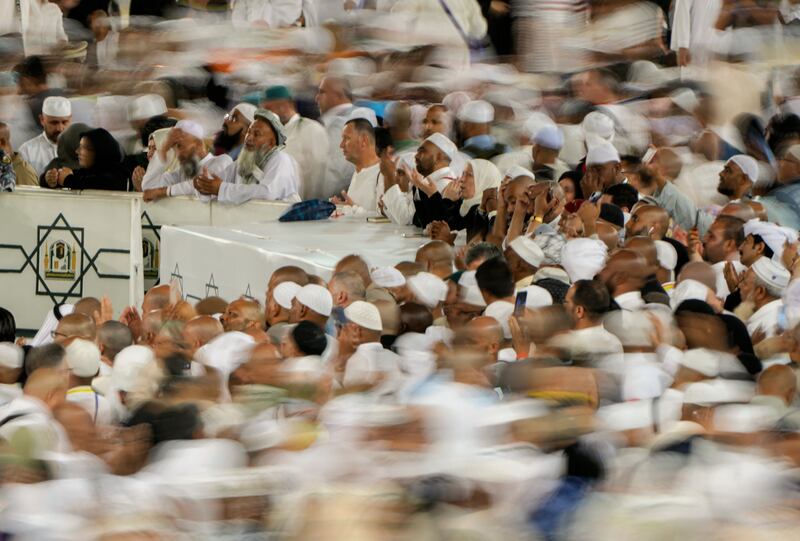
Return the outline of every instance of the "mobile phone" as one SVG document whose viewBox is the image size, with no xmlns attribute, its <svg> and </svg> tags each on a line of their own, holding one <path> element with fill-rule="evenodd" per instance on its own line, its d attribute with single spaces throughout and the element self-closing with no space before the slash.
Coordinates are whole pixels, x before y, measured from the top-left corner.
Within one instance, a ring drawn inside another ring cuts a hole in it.
<svg viewBox="0 0 800 541">
<path fill-rule="evenodd" d="M 528 291 L 521 291 L 517 293 L 515 302 L 514 315 L 516 317 L 521 317 L 525 313 Z"/>
<path fill-rule="evenodd" d="M 652 147 L 649 147 L 642 159 L 642 163 L 646 165 L 648 165 L 652 160 L 656 153 L 656 148 Z"/>
<path fill-rule="evenodd" d="M 701 210 L 697 208 L 695 218 L 694 227 L 699 229 L 699 220 L 701 212 Z"/>
</svg>

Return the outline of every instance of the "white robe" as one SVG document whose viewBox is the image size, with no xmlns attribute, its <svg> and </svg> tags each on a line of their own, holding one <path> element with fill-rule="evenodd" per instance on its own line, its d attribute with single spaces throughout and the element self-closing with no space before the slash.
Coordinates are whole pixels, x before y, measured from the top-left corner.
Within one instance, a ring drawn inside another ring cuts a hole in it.
<svg viewBox="0 0 800 541">
<path fill-rule="evenodd" d="M 299 171 L 302 179 L 300 193 L 301 198 L 305 200 L 315 197 L 324 178 L 329 148 L 328 134 L 323 125 L 314 120 L 296 114 L 287 121 L 284 127 L 286 138 L 285 151 L 295 159 L 299 166 Z"/>
<path fill-rule="evenodd" d="M 356 350 L 347 361 L 343 378 L 344 387 L 368 383 L 373 383 L 380 380 L 379 386 L 373 391 L 381 395 L 399 390 L 401 382 L 400 366 L 402 361 L 398 355 L 386 349 L 378 342 L 360 344 Z"/>
<path fill-rule="evenodd" d="M 41 176 L 45 171 L 46 166 L 57 157 L 57 145 L 49 140 L 43 131 L 42 133 L 30 140 L 22 144 L 19 149 L 19 153 L 25 161 L 29 163 L 36 171 L 37 175 Z"/>
<path fill-rule="evenodd" d="M 408 225 L 412 223 L 415 210 L 414 202 L 415 196 L 411 191 L 407 192 L 401 191 L 399 185 L 394 185 L 385 193 L 383 198 L 385 207 L 385 215 L 394 223 L 400 225 Z M 437 190 L 441 193 L 450 182 L 456 178 L 449 166 L 438 170 L 431 174 L 427 178 L 435 183 Z"/>
<path fill-rule="evenodd" d="M 173 197 L 184 195 L 196 195 L 198 199 L 208 202 L 214 197 L 201 194 L 194 188 L 193 179 L 188 177 L 180 166 L 176 171 L 166 172 L 166 166 L 161 160 L 157 152 L 148 165 L 148 178 L 143 179 L 142 190 L 164 187 L 168 187 L 168 196 Z M 227 168 L 232 164 L 231 157 L 224 155 L 215 157 L 209 153 L 200 162 L 200 170 L 206 168 L 209 174 L 223 177 Z"/>
<path fill-rule="evenodd" d="M 111 405 L 108 399 L 100 395 L 93 390 L 91 386 L 80 386 L 67 390 L 66 401 L 77 404 L 87 411 L 95 425 L 103 426 L 111 424 L 113 419 L 113 414 Z"/>
<path fill-rule="evenodd" d="M 783 306 L 783 300 L 777 299 L 762 307 L 750 316 L 746 323 L 748 332 L 752 336 L 759 328 L 766 334 L 766 338 L 772 337 L 780 333 L 779 322 L 779 316 Z"/>
<path fill-rule="evenodd" d="M 60 42 L 68 41 L 63 24 L 63 16 L 59 7 L 47 1 L 35 0 L 20 0 L 20 12 L 23 43 L 26 56 L 45 54 Z"/>
<path fill-rule="evenodd" d="M 326 200 L 335 195 L 340 195 L 341 191 L 346 189 L 355 169 L 353 165 L 345 159 L 340 149 L 343 128 L 353 108 L 352 104 L 342 104 L 327 111 L 321 116 L 321 121 L 324 126 L 328 136 L 328 152 L 324 177 L 312 185 L 306 188 L 310 198 L 322 199 Z"/>
<path fill-rule="evenodd" d="M 293 157 L 284 151 L 279 150 L 271 156 L 262 170 L 256 168 L 254 176 L 258 179 L 258 183 L 246 184 L 238 171 L 238 163 L 231 163 L 221 177 L 224 182 L 220 187 L 218 201 L 222 203 L 241 204 L 252 199 L 297 202 L 301 199 L 298 194 L 300 181 L 297 165 Z"/>
<path fill-rule="evenodd" d="M 384 180 L 380 170 L 380 163 L 377 163 L 360 171 L 354 172 L 347 193 L 349 197 L 353 200 L 354 205 L 350 212 L 355 214 L 372 213 L 378 213 L 377 203 L 384 192 Z"/>
<path fill-rule="evenodd" d="M 727 261 L 721 261 L 711 266 L 716 275 L 716 294 L 720 299 L 725 300 L 730 293 L 727 283 L 724 276 L 724 269 Z M 732 262 L 737 273 L 741 273 L 747 270 L 747 267 L 737 260 L 731 261 Z"/>
<path fill-rule="evenodd" d="M 703 67 L 711 60 L 714 48 L 714 43 L 718 32 L 715 27 L 722 5 L 722 0 L 675 0 L 674 5 L 674 10 L 670 48 L 675 51 L 682 49 L 689 49 L 692 58 L 690 64 Z"/>
</svg>

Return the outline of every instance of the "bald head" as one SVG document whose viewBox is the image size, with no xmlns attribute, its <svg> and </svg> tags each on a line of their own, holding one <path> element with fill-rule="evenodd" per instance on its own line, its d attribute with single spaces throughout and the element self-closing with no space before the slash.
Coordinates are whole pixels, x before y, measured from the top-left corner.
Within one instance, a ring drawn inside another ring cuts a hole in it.
<svg viewBox="0 0 800 541">
<path fill-rule="evenodd" d="M 659 266 L 658 256 L 656 246 L 654 241 L 647 237 L 635 237 L 628 240 L 625 245 L 625 249 L 634 251 L 643 257 L 647 263 L 648 269 L 648 274 L 653 274 Z"/>
<path fill-rule="evenodd" d="M 613 253 L 599 274 L 599 277 L 614 297 L 621 295 L 621 294 L 640 290 L 644 281 L 647 263 L 644 257 L 635 251 L 627 249 L 623 249 Z"/>
<path fill-rule="evenodd" d="M 294 282 L 301 286 L 306 286 L 309 282 L 309 276 L 304 270 L 296 266 L 286 266 L 276 269 L 271 276 L 268 285 L 268 290 L 271 290 L 281 283 L 288 282 Z"/>
<path fill-rule="evenodd" d="M 341 77 L 327 76 L 321 81 L 317 92 L 316 101 L 321 113 L 324 114 L 329 110 L 339 105 L 351 103 L 352 97 L 350 86 L 347 80 Z"/>
<path fill-rule="evenodd" d="M 626 238 L 630 238 L 638 236 L 642 236 L 657 240 L 663 239 L 669 227 L 670 217 L 668 212 L 663 208 L 652 205 L 640 205 L 632 214 L 626 225 Z"/>
<path fill-rule="evenodd" d="M 77 313 L 73 313 L 63 317 L 58 323 L 56 328 L 54 341 L 61 343 L 66 339 L 72 337 L 78 337 L 93 341 L 96 339 L 96 328 L 94 319 L 87 315 Z"/>
<path fill-rule="evenodd" d="M 416 262 L 407 261 L 403 261 L 395 265 L 395 269 L 397 269 L 406 279 L 419 273 L 425 271 L 425 267 L 421 264 Z"/>
<path fill-rule="evenodd" d="M 66 371 L 53 368 L 40 368 L 30 374 L 23 389 L 25 395 L 39 400 L 45 404 L 52 410 L 64 403 L 68 386 L 68 379 Z"/>
<path fill-rule="evenodd" d="M 163 310 L 153 310 L 143 314 L 142 319 L 143 332 L 140 341 L 145 344 L 151 344 L 159 332 L 165 321 Z"/>
<path fill-rule="evenodd" d="M 262 325 L 262 318 L 259 305 L 255 302 L 247 299 L 239 299 L 229 304 L 225 311 L 220 319 L 221 324 L 226 332 L 230 332 L 235 331 L 244 332 L 253 327 L 260 328 Z"/>
<path fill-rule="evenodd" d="M 103 356 L 107 362 L 111 363 L 119 352 L 134 343 L 133 335 L 130 329 L 125 325 L 120 322 L 111 320 L 104 323 L 98 328 L 97 337 L 99 347 Z"/>
<path fill-rule="evenodd" d="M 219 314 L 223 313 L 229 302 L 217 296 L 211 296 L 199 301 L 195 306 L 196 315 L 206 315 L 210 316 L 215 314 Z"/>
<path fill-rule="evenodd" d="M 660 148 L 652 159 L 652 164 L 665 179 L 673 180 L 679 176 L 682 169 L 682 162 L 680 157 L 674 149 L 670 148 Z"/>
<path fill-rule="evenodd" d="M 401 140 L 409 138 L 409 130 L 411 126 L 411 110 L 410 105 L 406 102 L 400 101 L 390 103 L 386 108 L 383 118 L 384 126 L 390 130 L 393 140 Z"/>
<path fill-rule="evenodd" d="M 281 364 L 282 360 L 279 348 L 271 342 L 259 343 L 253 347 L 248 361 L 234 371 L 230 379 L 230 385 L 240 385 L 255 384 L 274 385 L 280 383 L 280 379 Z"/>
<path fill-rule="evenodd" d="M 352 271 L 343 271 L 333 275 L 328 286 L 335 305 L 344 308 L 356 301 L 363 301 L 366 297 L 366 288 L 362 276 L 356 272 Z"/>
<path fill-rule="evenodd" d="M 401 325 L 400 307 L 395 302 L 384 299 L 381 299 L 372 301 L 372 304 L 377 307 L 380 314 L 383 327 L 382 335 L 389 335 L 394 336 L 399 334 Z"/>
<path fill-rule="evenodd" d="M 685 264 L 682 268 L 677 278 L 676 285 L 685 280 L 690 279 L 697 281 L 709 287 L 712 291 L 716 291 L 716 273 L 711 265 L 707 262 L 693 261 Z"/>
<path fill-rule="evenodd" d="M 155 310 L 159 310 L 168 306 L 170 302 L 170 286 L 167 284 L 151 288 L 145 295 L 142 305 L 142 312 L 145 313 Z"/>
<path fill-rule="evenodd" d="M 794 402 L 797 391 L 797 378 L 793 369 L 786 365 L 774 365 L 763 371 L 758 379 L 758 395 L 778 397 L 788 406 Z"/>
<path fill-rule="evenodd" d="M 86 297 L 81 299 L 74 305 L 74 309 L 73 313 L 77 313 L 86 315 L 93 318 L 95 313 L 96 312 L 100 312 L 101 307 L 101 303 L 97 298 L 91 297 Z"/>
<path fill-rule="evenodd" d="M 720 216 L 726 215 L 727 216 L 731 216 L 739 219 L 745 222 L 757 218 L 756 213 L 750 205 L 746 203 L 728 203 L 720 212 Z"/>
<path fill-rule="evenodd" d="M 356 273 L 361 277 L 365 287 L 368 287 L 372 282 L 368 266 L 364 259 L 357 255 L 351 254 L 341 259 L 336 265 L 334 269 L 334 274 L 336 274 L 348 271 Z"/>
<path fill-rule="evenodd" d="M 466 341 L 479 350 L 487 352 L 492 360 L 496 361 L 498 352 L 503 341 L 503 332 L 500 323 L 492 317 L 480 316 L 474 318 L 468 322 L 464 330 Z"/>
<path fill-rule="evenodd" d="M 452 248 L 448 243 L 437 240 L 433 240 L 422 247 L 417 251 L 416 258 L 416 262 L 422 265 L 426 271 L 436 275 L 443 279 L 453 274 L 454 253 Z"/>
<path fill-rule="evenodd" d="M 223 334 L 224 330 L 223 326 L 217 319 L 210 316 L 197 316 L 186 323 L 183 329 L 183 337 L 189 348 L 192 356 L 198 349 L 206 344 L 219 335 Z"/>
</svg>

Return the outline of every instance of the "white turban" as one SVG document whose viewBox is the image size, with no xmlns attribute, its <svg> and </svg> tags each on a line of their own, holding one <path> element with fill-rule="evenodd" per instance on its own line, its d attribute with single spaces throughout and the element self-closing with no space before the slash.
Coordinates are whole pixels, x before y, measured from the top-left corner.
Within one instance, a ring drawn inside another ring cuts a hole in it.
<svg viewBox="0 0 800 541">
<path fill-rule="evenodd" d="M 561 258 L 562 267 L 566 270 L 572 282 L 584 279 L 592 279 L 604 266 L 606 262 L 608 250 L 606 245 L 600 240 L 585 238 L 576 238 L 568 241 L 562 249 Z"/>
<path fill-rule="evenodd" d="M 762 222 L 757 219 L 753 219 L 744 224 L 744 232 L 745 236 L 754 235 L 759 235 L 773 252 L 773 260 L 778 262 L 781 261 L 785 243 L 795 243 L 798 239 L 798 234 L 796 230 L 785 227 L 782 227 L 770 222 Z"/>
<path fill-rule="evenodd" d="M 754 183 L 758 181 L 758 177 L 759 169 L 757 161 L 748 155 L 740 154 L 730 158 L 727 163 L 735 163 L 748 178 Z"/>
<path fill-rule="evenodd" d="M 241 332 L 236 331 L 224 333 L 215 338 L 199 349 L 196 355 L 197 360 L 204 365 L 214 368 L 223 374 L 225 379 L 239 367 L 248 361 L 251 352 L 255 344 L 255 340 L 250 336 Z"/>
</svg>

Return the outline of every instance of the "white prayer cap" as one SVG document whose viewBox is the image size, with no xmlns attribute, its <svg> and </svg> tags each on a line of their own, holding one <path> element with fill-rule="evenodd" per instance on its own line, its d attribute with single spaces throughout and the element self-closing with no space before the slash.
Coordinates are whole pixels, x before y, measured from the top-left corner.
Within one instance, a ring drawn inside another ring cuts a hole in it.
<svg viewBox="0 0 800 541">
<path fill-rule="evenodd" d="M 684 394 L 684 403 L 689 404 L 702 405 L 706 406 L 727 403 L 746 403 L 750 401 L 754 394 L 754 384 L 750 382 L 720 379 L 713 379 L 694 383 L 687 385 Z"/>
<path fill-rule="evenodd" d="M 254 121 L 255 115 L 257 108 L 255 105 L 248 103 L 240 103 L 234 107 L 232 111 L 238 111 L 247 121 L 251 123 Z"/>
<path fill-rule="evenodd" d="M 693 113 L 696 110 L 700 103 L 695 92 L 688 88 L 679 88 L 671 93 L 669 97 L 673 104 L 685 111 L 689 113 Z"/>
<path fill-rule="evenodd" d="M 250 336 L 241 332 L 233 331 L 224 333 L 216 337 L 198 350 L 195 358 L 202 364 L 213 368 L 224 374 L 225 379 L 238 368 L 248 361 L 252 350 L 255 345 L 255 340 Z"/>
<path fill-rule="evenodd" d="M 549 266 L 540 268 L 533 276 L 533 281 L 534 283 L 544 279 L 551 279 L 559 281 L 567 285 L 571 285 L 570 277 L 563 268 Z"/>
<path fill-rule="evenodd" d="M 393 267 L 379 267 L 372 270 L 370 274 L 373 283 L 378 287 L 386 288 L 401 287 L 406 284 L 406 279 L 402 273 Z"/>
<path fill-rule="evenodd" d="M 757 278 L 762 282 L 776 291 L 783 291 L 788 285 L 792 275 L 780 264 L 770 259 L 763 257 L 759 257 L 751 267 Z"/>
<path fill-rule="evenodd" d="M 620 158 L 619 153 L 615 147 L 609 142 L 602 141 L 590 146 L 589 145 L 586 160 L 586 165 L 589 166 L 610 163 L 620 163 Z"/>
<path fill-rule="evenodd" d="M 296 299 L 302 304 L 318 314 L 325 316 L 330 316 L 333 305 L 333 300 L 331 294 L 326 288 L 316 284 L 308 284 L 300 289 L 296 294 Z"/>
<path fill-rule="evenodd" d="M 606 330 L 616 336 L 624 347 L 651 347 L 652 343 L 651 336 L 653 332 L 653 325 L 650 319 L 643 313 L 624 310 L 616 310 L 607 314 L 603 323 Z"/>
<path fill-rule="evenodd" d="M 748 434 L 763 431 L 770 430 L 778 420 L 778 416 L 775 410 L 767 405 L 745 404 L 731 404 L 714 408 L 713 427 L 715 432 Z"/>
<path fill-rule="evenodd" d="M 366 329 L 377 331 L 383 331 L 383 326 L 379 310 L 376 306 L 370 303 L 362 301 L 355 301 L 344 309 L 344 314 L 348 321 Z"/>
<path fill-rule="evenodd" d="M 464 105 L 472 101 L 472 97 L 468 93 L 461 91 L 457 91 L 446 95 L 442 98 L 442 103 L 453 115 L 457 116 Z"/>
<path fill-rule="evenodd" d="M 371 125 L 374 128 L 378 127 L 377 117 L 375 113 L 372 109 L 365 107 L 354 107 L 351 111 L 347 118 L 348 122 L 352 120 L 360 119 L 367 120 Z"/>
<path fill-rule="evenodd" d="M 494 119 L 494 107 L 489 103 L 483 100 L 474 100 L 463 105 L 458 113 L 458 119 L 463 122 L 467 122 L 479 124 L 484 124 L 491 123 Z"/>
<path fill-rule="evenodd" d="M 545 148 L 555 150 L 561 150 L 564 144 L 564 136 L 560 129 L 554 125 L 546 125 L 537 132 L 534 138 L 534 142 L 538 145 Z"/>
<path fill-rule="evenodd" d="M 140 373 L 149 365 L 156 363 L 155 355 L 149 347 L 138 345 L 132 345 L 124 349 L 118 353 L 114 360 L 111 378 L 113 386 L 118 390 L 126 392 L 133 392 L 139 389 Z"/>
<path fill-rule="evenodd" d="M 287 281 L 279 284 L 275 287 L 272 294 L 274 299 L 278 305 L 287 310 L 291 310 L 292 306 L 292 301 L 302 287 L 298 283 Z"/>
<path fill-rule="evenodd" d="M 473 270 L 469 271 L 465 271 L 461 274 L 459 278 L 458 285 L 463 286 L 477 286 L 477 282 L 476 273 L 478 271 Z"/>
<path fill-rule="evenodd" d="M 572 283 L 582 279 L 592 279 L 604 266 L 606 262 L 608 250 L 606 244 L 599 240 L 586 238 L 576 238 L 568 241 L 562 249 L 561 258 L 562 266 L 569 276 Z"/>
<path fill-rule="evenodd" d="M 520 258 L 533 267 L 539 267 L 544 260 L 545 256 L 541 248 L 530 238 L 524 235 L 518 237 L 508 245 Z"/>
<path fill-rule="evenodd" d="M 518 291 L 521 292 L 527 292 L 526 301 L 526 309 L 534 309 L 553 305 L 553 300 L 551 294 L 545 289 L 536 285 L 531 285 Z"/>
<path fill-rule="evenodd" d="M 205 138 L 205 133 L 201 125 L 196 122 L 189 120 L 180 120 L 174 127 L 174 128 L 194 137 L 201 140 Z"/>
<path fill-rule="evenodd" d="M 506 301 L 495 301 L 487 306 L 484 312 L 485 316 L 494 318 L 502 326 L 504 337 L 507 339 L 511 338 L 509 319 L 514 314 L 514 304 Z"/>
<path fill-rule="evenodd" d="M 585 116 L 581 124 L 581 127 L 588 142 L 597 138 L 604 140 L 609 142 L 613 140 L 615 129 L 614 121 L 607 115 L 597 111 L 592 111 Z"/>
<path fill-rule="evenodd" d="M 676 285 L 671 294 L 670 304 L 672 309 L 675 310 L 686 300 L 699 300 L 705 302 L 708 300 L 708 295 L 711 290 L 704 284 L 698 281 L 691 279 L 685 279 Z"/>
<path fill-rule="evenodd" d="M 551 126 L 555 126 L 553 119 L 544 113 L 536 111 L 531 114 L 526 120 L 524 124 L 523 129 L 529 140 L 535 140 L 536 136 L 544 127 Z M 563 135 L 562 140 L 563 142 Z"/>
<path fill-rule="evenodd" d="M 458 150 L 455 144 L 448 138 L 442 134 L 438 133 L 434 133 L 428 137 L 425 141 L 431 143 L 437 147 L 449 157 L 451 161 L 456 157 Z"/>
<path fill-rule="evenodd" d="M 753 183 L 758 182 L 759 169 L 757 161 L 750 156 L 742 154 L 731 157 L 725 164 L 732 162 L 738 166 L 746 177 L 747 176 Z"/>
<path fill-rule="evenodd" d="M 448 286 L 440 277 L 428 272 L 421 272 L 407 279 L 407 284 L 410 290 L 419 302 L 430 308 L 435 308 L 438 304 L 446 299 L 448 291 Z"/>
<path fill-rule="evenodd" d="M 22 348 L 10 342 L 0 342 L 0 367 L 11 369 L 17 369 L 23 367 L 24 356 L 24 352 Z"/>
<path fill-rule="evenodd" d="M 101 354 L 98 347 L 95 343 L 88 340 L 80 339 L 74 339 L 66 348 L 66 360 L 68 368 L 78 377 L 85 378 L 91 377 L 97 375 L 100 368 L 101 358 Z"/>
<path fill-rule="evenodd" d="M 673 271 L 677 264 L 677 252 L 673 246 L 668 242 L 661 240 L 654 241 L 657 253 L 658 262 L 661 267 Z"/>
<path fill-rule="evenodd" d="M 519 165 L 514 165 L 507 170 L 505 176 L 509 178 L 514 179 L 520 177 L 526 177 L 531 179 L 535 181 L 535 175 L 530 171 Z"/>
<path fill-rule="evenodd" d="M 679 362 L 685 367 L 700 373 L 708 377 L 715 377 L 719 376 L 720 360 L 719 356 L 715 351 L 704 348 L 697 348 L 686 351 Z"/>
<path fill-rule="evenodd" d="M 70 117 L 72 114 L 72 108 L 69 99 L 59 96 L 52 96 L 45 99 L 42 106 L 42 114 L 53 117 Z"/>
<path fill-rule="evenodd" d="M 763 222 L 757 219 L 753 219 L 745 223 L 744 228 L 744 232 L 745 236 L 754 235 L 759 235 L 773 252 L 773 260 L 777 261 L 781 261 L 785 243 L 795 243 L 798 239 L 798 234 L 796 230 L 785 227 L 782 227 L 770 222 Z"/>
<path fill-rule="evenodd" d="M 129 104 L 128 111 L 128 117 L 129 121 L 147 120 L 155 116 L 163 115 L 167 115 L 167 106 L 163 97 L 157 94 L 146 94 L 136 98 Z"/>
<path fill-rule="evenodd" d="M 604 427 L 610 431 L 618 432 L 654 426 L 653 409 L 653 403 L 649 400 L 639 400 L 635 401 L 624 402 L 601 407 L 596 411 L 597 418 Z"/>
<path fill-rule="evenodd" d="M 474 306 L 485 307 L 486 303 L 478 285 L 467 285 L 461 287 L 459 294 L 459 300 L 464 303 Z"/>
</svg>

